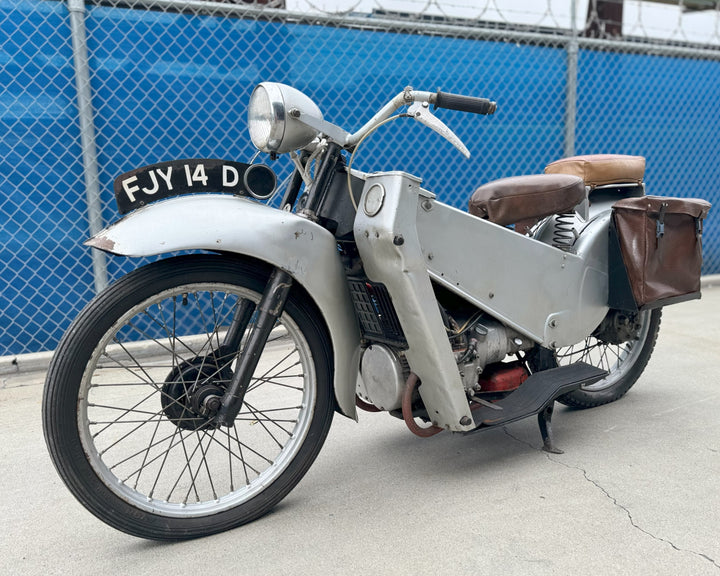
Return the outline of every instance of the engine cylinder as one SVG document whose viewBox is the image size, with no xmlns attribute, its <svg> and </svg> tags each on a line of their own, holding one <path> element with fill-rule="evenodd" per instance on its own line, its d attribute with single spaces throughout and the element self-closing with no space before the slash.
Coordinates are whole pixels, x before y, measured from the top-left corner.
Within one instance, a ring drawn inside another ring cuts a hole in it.
<svg viewBox="0 0 720 576">
<path fill-rule="evenodd" d="M 493 319 L 483 318 L 471 328 L 470 348 L 457 354 L 459 367 L 465 388 L 472 391 L 478 384 L 478 376 L 484 372 L 486 366 L 501 362 L 509 354 L 513 354 L 521 350 L 528 349 L 534 345 L 530 340 L 522 338 L 518 333 Z"/>
</svg>

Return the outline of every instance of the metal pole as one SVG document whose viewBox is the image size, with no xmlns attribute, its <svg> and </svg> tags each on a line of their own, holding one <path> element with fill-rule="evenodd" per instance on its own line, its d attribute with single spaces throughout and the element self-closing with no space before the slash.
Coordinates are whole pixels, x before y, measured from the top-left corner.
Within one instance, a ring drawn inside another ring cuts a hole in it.
<svg viewBox="0 0 720 576">
<path fill-rule="evenodd" d="M 570 10 L 571 26 L 571 35 L 566 47 L 567 55 L 566 78 L 566 101 L 565 122 L 564 145 L 564 157 L 575 156 L 576 117 L 577 107 L 577 78 L 578 54 L 579 50 L 577 29 L 576 22 L 576 0 L 571 0 Z"/>
<path fill-rule="evenodd" d="M 83 167 L 86 193 L 88 224 L 92 236 L 103 228 L 98 170 L 96 142 L 91 97 L 85 21 L 85 9 L 84 0 L 66 0 L 70 18 L 74 65 L 77 93 Z M 93 249 L 91 253 L 92 259 L 95 291 L 100 292 L 108 285 L 106 258 L 103 252 Z"/>
</svg>

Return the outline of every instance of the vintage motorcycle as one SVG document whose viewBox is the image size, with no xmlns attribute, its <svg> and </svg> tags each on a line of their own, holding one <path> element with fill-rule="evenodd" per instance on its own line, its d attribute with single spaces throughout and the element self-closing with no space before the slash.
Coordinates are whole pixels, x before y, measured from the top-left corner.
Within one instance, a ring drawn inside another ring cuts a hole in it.
<svg viewBox="0 0 720 576">
<path fill-rule="evenodd" d="M 356 150 L 377 128 L 396 118 L 415 119 L 444 137 L 468 157 L 467 147 L 435 115 L 431 106 L 485 115 L 497 109 L 489 99 L 404 89 L 353 135 L 327 121 L 309 97 L 288 86 L 267 82 L 257 85 L 247 106 L 250 137 L 257 148 L 273 157 L 289 153 L 295 166 L 277 210 L 263 203 L 276 189 L 276 176 L 266 165 L 202 159 L 163 162 L 122 174 L 114 183 L 117 206 L 124 216 L 85 244 L 112 254 L 135 257 L 195 251 L 157 261 L 129 273 L 92 300 L 64 335 L 49 369 L 42 405 L 46 443 L 60 476 L 81 503 L 104 522 L 135 536 L 163 540 L 193 538 L 232 528 L 264 515 L 300 481 L 321 449 L 335 412 L 357 419 L 356 408 L 390 412 L 421 437 L 447 431 L 468 435 L 537 414 L 545 450 L 556 451 L 549 426 L 555 400 L 574 407 L 594 407 L 621 398 L 640 376 L 655 346 L 663 305 L 700 296 L 701 224 L 710 207 L 707 202 L 644 196 L 642 157 L 602 155 L 567 158 L 548 165 L 545 174 L 512 177 L 480 186 L 470 198 L 469 213 L 444 205 L 415 176 L 402 172 L 363 173 L 352 168 Z"/>
</svg>

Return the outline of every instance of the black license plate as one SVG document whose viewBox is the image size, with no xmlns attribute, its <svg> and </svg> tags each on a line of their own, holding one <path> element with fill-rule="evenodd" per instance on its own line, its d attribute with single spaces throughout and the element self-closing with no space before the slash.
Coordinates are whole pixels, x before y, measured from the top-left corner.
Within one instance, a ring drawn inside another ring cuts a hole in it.
<svg viewBox="0 0 720 576">
<path fill-rule="evenodd" d="M 261 164 L 250 165 L 245 163 L 214 159 L 187 159 L 163 162 L 138 168 L 123 174 L 114 180 L 114 192 L 119 212 L 125 214 L 152 202 L 174 196 L 207 192 L 226 193 L 263 199 L 270 197 L 275 189 L 276 177 L 270 168 Z"/>
</svg>

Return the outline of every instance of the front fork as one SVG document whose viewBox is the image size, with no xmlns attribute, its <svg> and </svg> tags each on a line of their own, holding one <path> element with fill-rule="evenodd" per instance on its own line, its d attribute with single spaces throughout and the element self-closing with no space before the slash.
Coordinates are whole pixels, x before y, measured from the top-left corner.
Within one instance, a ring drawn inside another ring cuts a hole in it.
<svg viewBox="0 0 720 576">
<path fill-rule="evenodd" d="M 275 267 L 269 279 L 257 309 L 257 317 L 232 378 L 222 398 L 215 422 L 223 426 L 231 427 L 242 406 L 244 398 L 268 338 L 283 310 L 293 282 L 292 277 L 285 271 Z M 245 298 L 239 305 L 222 346 L 227 350 L 239 351 L 242 337 L 255 310 L 255 305 Z"/>
<path fill-rule="evenodd" d="M 253 374 L 271 331 L 284 308 L 293 280 L 290 274 L 276 267 L 270 277 L 258 307 L 256 320 L 231 381 L 222 398 L 216 417 L 216 422 L 221 426 L 232 427 L 235 419 L 241 408 Z M 334 143 L 330 143 L 324 153 L 313 185 L 309 187 L 306 205 L 303 211 L 305 215 L 312 219 L 321 207 L 326 195 L 334 173 L 334 169 L 340 159 L 341 147 Z M 221 347 L 229 353 L 239 352 L 243 335 L 255 310 L 253 303 L 245 299 L 239 306 Z M 296 168 L 282 202 L 283 209 L 292 209 L 303 181 Z M 307 153 L 300 158 L 303 166 L 307 160 Z"/>
</svg>

